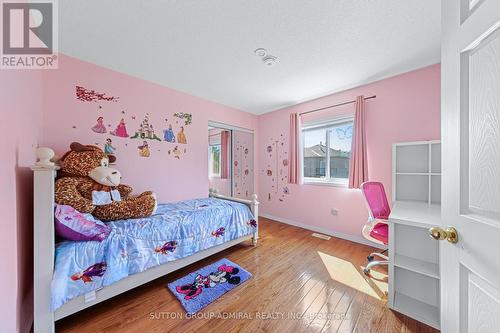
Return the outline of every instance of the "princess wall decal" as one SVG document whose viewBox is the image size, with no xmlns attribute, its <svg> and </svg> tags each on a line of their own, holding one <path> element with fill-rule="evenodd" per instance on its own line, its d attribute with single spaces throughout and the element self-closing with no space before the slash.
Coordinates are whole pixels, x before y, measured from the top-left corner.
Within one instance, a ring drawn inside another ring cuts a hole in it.
<svg viewBox="0 0 500 333">
<path fill-rule="evenodd" d="M 179 159 L 180 159 L 181 153 L 180 148 L 179 150 L 178 146 L 175 146 L 172 152 L 172 153 L 174 156 L 174 158 Z"/>
<path fill-rule="evenodd" d="M 181 126 L 181 130 L 180 131 L 177 135 L 177 142 L 181 144 L 187 144 L 187 141 L 186 136 L 184 132 L 184 128 L 185 127 Z"/>
<path fill-rule="evenodd" d="M 147 141 L 143 141 L 143 143 L 142 145 L 137 147 L 139 150 L 139 155 L 142 157 L 150 157 L 150 149 Z"/>
<path fill-rule="evenodd" d="M 129 137 L 129 135 L 127 132 L 125 120 L 122 117 L 121 119 L 115 130 L 110 132 L 110 134 L 115 136 L 125 138 Z"/>
<path fill-rule="evenodd" d="M 104 146 L 104 152 L 108 155 L 113 155 L 115 151 L 116 148 L 112 145 L 112 140 L 109 138 L 106 139 L 106 144 Z"/>
<path fill-rule="evenodd" d="M 175 143 L 175 136 L 173 131 L 172 126 L 170 123 L 168 126 L 168 129 L 166 129 L 162 132 L 164 132 L 164 140 L 171 143 Z"/>
<path fill-rule="evenodd" d="M 104 124 L 104 120 L 102 116 L 99 116 L 96 121 L 97 123 L 91 128 L 93 132 L 101 134 L 103 134 L 107 132 L 106 127 Z"/>
</svg>

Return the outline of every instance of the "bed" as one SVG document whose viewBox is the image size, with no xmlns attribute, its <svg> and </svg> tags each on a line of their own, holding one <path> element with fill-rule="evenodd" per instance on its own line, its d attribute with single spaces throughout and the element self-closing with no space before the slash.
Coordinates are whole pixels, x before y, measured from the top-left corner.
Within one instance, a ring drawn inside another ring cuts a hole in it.
<svg viewBox="0 0 500 333">
<path fill-rule="evenodd" d="M 239 243 L 250 240 L 256 245 L 258 236 L 258 203 L 256 195 L 249 200 L 222 196 L 211 190 L 208 198 L 198 199 L 159 205 L 156 214 L 147 218 L 116 221 L 107 223 L 113 228 L 108 238 L 102 242 L 81 242 L 65 241 L 55 244 L 54 219 L 54 181 L 59 167 L 46 162 L 33 166 L 34 176 L 34 327 L 35 332 L 54 332 L 54 322 L 60 319 L 202 259 Z M 105 262 L 105 272 L 85 281 L 70 278 L 75 274 L 79 274 L 90 267 L 102 269 L 99 264 Z M 46 152 L 46 148 L 37 150 L 37 155 Z"/>
</svg>

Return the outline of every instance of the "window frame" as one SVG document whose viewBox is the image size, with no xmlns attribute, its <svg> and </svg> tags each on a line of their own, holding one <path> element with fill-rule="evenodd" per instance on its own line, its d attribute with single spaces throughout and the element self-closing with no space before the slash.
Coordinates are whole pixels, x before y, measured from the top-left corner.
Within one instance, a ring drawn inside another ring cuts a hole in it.
<svg viewBox="0 0 500 333">
<path fill-rule="evenodd" d="M 221 164 L 220 166 L 221 158 L 221 143 L 217 143 L 213 144 L 209 144 L 208 148 L 209 162 L 209 178 L 221 178 Z M 219 173 L 213 173 L 213 160 L 212 155 L 213 157 L 212 147 L 216 147 L 218 146 L 219 148 Z"/>
<path fill-rule="evenodd" d="M 330 175 L 330 137 L 329 132 L 333 131 L 333 128 L 343 124 L 350 123 L 354 124 L 354 115 L 343 115 L 331 119 L 315 122 L 305 123 L 301 129 L 300 152 L 300 167 L 302 178 L 302 183 L 306 185 L 322 185 L 338 187 L 348 187 L 348 182 L 349 178 L 331 178 Z M 305 132 L 324 128 L 326 136 L 325 144 L 327 148 L 326 151 L 326 157 L 325 178 L 304 177 L 304 172 L 305 162 L 304 158 L 305 136 Z M 351 155 L 348 159 L 350 164 Z"/>
</svg>

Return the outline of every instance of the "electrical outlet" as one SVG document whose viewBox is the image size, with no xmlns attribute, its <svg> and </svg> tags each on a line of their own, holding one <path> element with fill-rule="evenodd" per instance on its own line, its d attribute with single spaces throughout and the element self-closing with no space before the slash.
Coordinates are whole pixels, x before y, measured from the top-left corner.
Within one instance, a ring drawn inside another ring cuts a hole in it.
<svg viewBox="0 0 500 333">
<path fill-rule="evenodd" d="M 338 210 L 336 208 L 332 208 L 331 211 L 331 215 L 336 216 L 338 215 Z"/>
</svg>

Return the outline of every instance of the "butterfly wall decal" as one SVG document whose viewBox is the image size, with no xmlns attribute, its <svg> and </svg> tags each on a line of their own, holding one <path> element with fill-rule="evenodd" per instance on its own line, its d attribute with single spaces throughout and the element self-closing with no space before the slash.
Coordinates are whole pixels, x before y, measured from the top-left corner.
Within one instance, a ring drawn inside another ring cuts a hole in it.
<svg viewBox="0 0 500 333">
<path fill-rule="evenodd" d="M 348 125 L 350 126 L 340 127 L 336 128 L 336 133 L 339 139 L 342 140 L 351 139 L 352 137 L 353 127 L 352 125 Z"/>
</svg>

